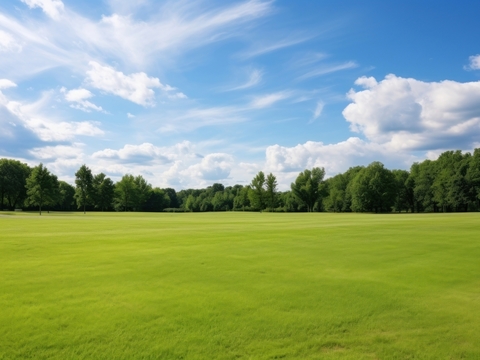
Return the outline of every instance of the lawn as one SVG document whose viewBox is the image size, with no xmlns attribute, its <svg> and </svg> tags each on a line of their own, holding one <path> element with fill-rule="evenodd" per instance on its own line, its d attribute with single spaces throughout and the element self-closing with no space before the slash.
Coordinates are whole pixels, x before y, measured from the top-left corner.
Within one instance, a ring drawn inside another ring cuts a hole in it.
<svg viewBox="0 0 480 360">
<path fill-rule="evenodd" d="M 480 359 L 480 214 L 353 214 L 189 213 L 183 214 L 159 213 L 77 213 L 35 214 L 2 212 L 0 216 L 0 359 L 355 359 Z"/>
</svg>

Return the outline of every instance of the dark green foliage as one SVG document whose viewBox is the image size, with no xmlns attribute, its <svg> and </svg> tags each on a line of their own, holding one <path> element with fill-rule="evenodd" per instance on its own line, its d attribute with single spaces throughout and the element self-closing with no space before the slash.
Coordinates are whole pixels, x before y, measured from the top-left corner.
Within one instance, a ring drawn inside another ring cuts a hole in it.
<svg viewBox="0 0 480 360">
<path fill-rule="evenodd" d="M 74 199 L 75 192 L 75 188 L 69 184 L 63 181 L 59 181 L 59 197 L 58 202 L 56 206 L 56 209 L 58 209 L 62 211 L 71 211 L 75 209 L 75 197 Z"/>
<path fill-rule="evenodd" d="M 317 202 L 321 203 L 321 199 L 323 192 L 322 184 L 325 173 L 325 169 L 316 167 L 311 170 L 306 170 L 300 173 L 294 183 L 291 184 L 291 188 L 293 193 L 300 202 L 306 206 L 308 212 L 314 211 L 314 207 Z"/>
<path fill-rule="evenodd" d="M 26 201 L 27 205 L 38 206 L 40 215 L 42 214 L 42 207 L 46 205 L 54 205 L 58 202 L 59 196 L 59 186 L 57 177 L 49 172 L 47 168 L 41 163 L 39 165 L 33 168 L 31 173 L 26 181 L 27 197 Z"/>
<path fill-rule="evenodd" d="M 32 170 L 27 165 L 16 160 L 4 159 L 0 159 L 0 210 L 3 210 L 5 206 L 5 202 L 7 203 L 9 208 L 12 210 L 23 202 L 26 196 L 26 180 Z"/>
<path fill-rule="evenodd" d="M 393 174 L 390 170 L 384 168 L 383 164 L 379 162 L 374 162 L 367 167 L 361 170 L 355 177 L 352 182 L 351 193 L 352 191 L 352 210 L 358 212 L 373 212 L 377 213 L 390 212 L 395 200 L 395 178 Z"/>
<path fill-rule="evenodd" d="M 93 200 L 94 195 L 93 180 L 93 176 L 91 171 L 84 163 L 80 168 L 75 174 L 75 185 L 76 183 L 75 197 L 77 204 L 78 208 L 83 208 L 84 214 L 86 205 L 91 204 Z"/>
<path fill-rule="evenodd" d="M 264 173 L 261 170 L 252 180 L 250 186 L 250 190 L 248 194 L 249 199 L 252 207 L 257 210 L 263 210 L 265 207 L 265 191 L 264 186 L 266 181 Z"/>
<path fill-rule="evenodd" d="M 93 202 L 96 208 L 102 210 L 100 211 L 108 210 L 112 207 L 115 193 L 115 186 L 112 180 L 102 173 L 101 173 L 94 176 L 93 181 Z"/>
<path fill-rule="evenodd" d="M 368 167 L 361 166 L 351 167 L 345 172 L 324 180 L 325 172 L 323 168 L 302 171 L 291 185 L 291 191 L 279 192 L 276 178 L 271 172 L 267 177 L 262 170 L 256 174 L 249 185 L 225 186 L 217 182 L 203 189 L 187 189 L 176 192 L 174 188 L 154 189 L 142 176 L 126 175 L 116 184 L 103 173 L 94 176 L 85 164 L 77 172 L 75 197 L 78 207 L 101 210 L 134 211 L 162 211 L 172 209 L 193 212 L 220 211 L 254 211 L 299 212 L 324 211 L 337 212 L 451 212 L 480 210 L 480 149 L 475 149 L 473 154 L 456 151 L 447 151 L 441 154 L 437 160 L 428 160 L 412 164 L 410 170 L 388 170 L 380 162 L 373 162 Z M 55 209 L 67 211 L 72 209 L 71 186 L 64 182 L 57 183 L 52 195 L 31 195 L 33 187 L 29 185 L 28 201 L 23 202 L 27 194 L 26 180 L 32 170 L 26 165 L 14 160 L 0 159 L 0 206 L 12 208 L 23 205 L 56 205 Z"/>
</svg>

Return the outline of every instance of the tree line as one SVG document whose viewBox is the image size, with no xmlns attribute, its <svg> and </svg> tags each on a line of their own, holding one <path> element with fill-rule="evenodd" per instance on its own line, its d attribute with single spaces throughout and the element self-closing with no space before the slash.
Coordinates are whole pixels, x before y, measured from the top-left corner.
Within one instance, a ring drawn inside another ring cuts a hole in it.
<svg viewBox="0 0 480 360">
<path fill-rule="evenodd" d="M 176 192 L 174 188 L 163 188 L 153 187 L 140 175 L 125 174 L 116 184 L 103 173 L 95 174 L 86 165 L 82 165 L 75 174 L 75 187 L 59 179 L 42 164 L 32 168 L 18 160 L 0 159 L 0 210 L 21 208 L 29 210 L 38 209 L 41 215 L 42 210 L 71 211 L 173 211 L 177 212 L 240 211 L 308 212 L 317 211 L 344 212 L 447 212 L 480 210 L 480 149 L 475 149 L 473 154 L 459 151 L 447 151 L 441 154 L 437 160 L 428 160 L 412 164 L 410 170 L 388 170 L 381 162 L 374 162 L 367 166 L 358 166 L 325 180 L 325 169 L 317 167 L 300 172 L 288 191 L 279 191 L 276 177 L 271 173 L 267 175 L 260 170 L 246 187 L 242 185 L 226 186 L 216 183 L 204 189 L 187 189 Z"/>
</svg>

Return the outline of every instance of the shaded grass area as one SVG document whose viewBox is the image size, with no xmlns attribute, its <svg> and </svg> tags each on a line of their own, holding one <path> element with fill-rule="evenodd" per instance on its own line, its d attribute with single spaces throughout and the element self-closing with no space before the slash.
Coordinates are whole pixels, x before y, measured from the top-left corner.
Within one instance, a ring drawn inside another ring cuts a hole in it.
<svg viewBox="0 0 480 360">
<path fill-rule="evenodd" d="M 399 215 L 220 213 L 185 214 L 91 213 L 86 215 L 73 213 L 54 214 L 0 213 L 0 265 L 0 359 L 365 359 L 479 359 L 480 353 L 480 214 L 403 214 Z"/>
</svg>

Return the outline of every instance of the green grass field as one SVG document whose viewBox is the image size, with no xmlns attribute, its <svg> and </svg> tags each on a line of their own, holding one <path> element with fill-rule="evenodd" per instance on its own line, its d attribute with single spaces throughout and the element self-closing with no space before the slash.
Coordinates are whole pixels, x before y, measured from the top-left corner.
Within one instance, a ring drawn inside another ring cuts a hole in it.
<svg viewBox="0 0 480 360">
<path fill-rule="evenodd" d="M 480 359 L 480 214 L 396 214 L 384 215 L 332 214 L 206 213 L 199 214 L 81 213 L 33 214 L 0 212 L 0 359 L 352 359 Z"/>
</svg>

